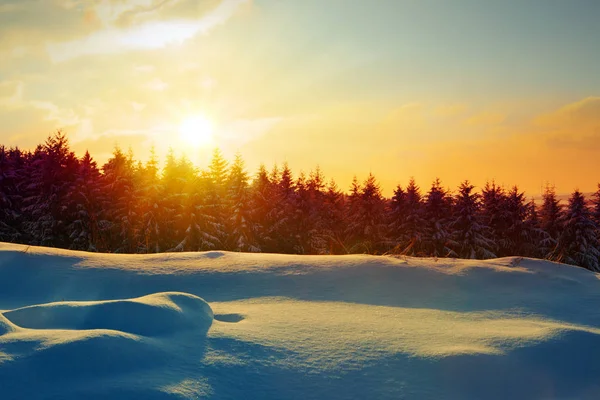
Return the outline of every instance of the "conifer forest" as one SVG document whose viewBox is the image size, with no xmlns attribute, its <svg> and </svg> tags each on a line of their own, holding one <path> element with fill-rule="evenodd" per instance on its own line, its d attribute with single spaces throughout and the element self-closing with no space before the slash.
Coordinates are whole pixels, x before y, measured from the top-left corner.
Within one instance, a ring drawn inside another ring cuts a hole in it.
<svg viewBox="0 0 600 400">
<path fill-rule="evenodd" d="M 543 258 L 600 272 L 600 189 L 589 199 L 576 189 L 565 204 L 560 203 L 553 188 L 547 187 L 540 203 L 530 199 L 516 186 L 506 188 L 489 181 L 479 190 L 466 179 L 458 188 L 447 189 L 439 179 L 422 188 L 414 179 L 396 187 L 391 198 L 384 198 L 375 176 L 370 175 L 362 183 L 355 178 L 348 190 L 325 178 L 318 167 L 308 174 L 294 174 L 287 164 L 270 168 L 262 166 L 254 173 L 247 172 L 241 154 L 229 161 L 216 149 L 207 170 L 199 170 L 186 158 L 169 153 L 161 169 L 156 155 L 143 164 L 117 147 L 105 165 L 99 166 L 88 152 L 80 158 L 71 150 L 66 136 L 59 130 L 31 152 L 0 146 L 0 241 L 97 252 L 124 253 L 148 253 L 217 250 L 301 254 L 390 254 L 412 256 L 481 259 L 510 256 Z"/>
</svg>

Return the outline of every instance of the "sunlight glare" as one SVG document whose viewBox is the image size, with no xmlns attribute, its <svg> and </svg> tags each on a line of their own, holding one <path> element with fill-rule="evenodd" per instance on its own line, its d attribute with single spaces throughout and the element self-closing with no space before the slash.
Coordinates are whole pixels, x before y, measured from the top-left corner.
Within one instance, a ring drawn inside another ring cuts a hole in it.
<svg viewBox="0 0 600 400">
<path fill-rule="evenodd" d="M 204 116 L 199 115 L 197 116 L 190 117 L 182 121 L 179 129 L 181 138 L 185 143 L 196 147 L 205 146 L 212 143 L 214 131 L 213 124 Z"/>
</svg>

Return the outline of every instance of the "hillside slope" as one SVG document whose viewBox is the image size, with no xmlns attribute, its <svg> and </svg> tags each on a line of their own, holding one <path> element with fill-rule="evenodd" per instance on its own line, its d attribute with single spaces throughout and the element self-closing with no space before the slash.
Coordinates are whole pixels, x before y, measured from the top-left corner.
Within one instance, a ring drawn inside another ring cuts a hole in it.
<svg viewBox="0 0 600 400">
<path fill-rule="evenodd" d="M 600 398 L 600 276 L 580 268 L 537 260 L 511 258 L 481 261 L 354 256 L 300 256 L 217 252 L 146 255 L 102 255 L 0 243 L 0 398 L 5 399 L 194 399 L 201 398 L 300 399 L 397 398 L 500 399 Z"/>
</svg>

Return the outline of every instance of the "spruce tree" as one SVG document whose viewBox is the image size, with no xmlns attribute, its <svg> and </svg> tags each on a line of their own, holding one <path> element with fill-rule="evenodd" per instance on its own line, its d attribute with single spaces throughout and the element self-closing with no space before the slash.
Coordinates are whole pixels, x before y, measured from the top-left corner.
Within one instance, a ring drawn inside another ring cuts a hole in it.
<svg viewBox="0 0 600 400">
<path fill-rule="evenodd" d="M 527 215 L 527 207 L 524 201 L 525 197 L 524 192 L 520 192 L 516 185 L 507 193 L 505 201 L 505 211 L 506 219 L 505 223 L 506 227 L 505 233 L 504 247 L 501 251 L 501 256 L 527 256 L 526 252 L 528 245 L 532 240 L 530 233 L 525 224 L 525 219 Z"/>
<path fill-rule="evenodd" d="M 100 172 L 95 162 L 87 150 L 85 154 L 80 161 L 75 182 L 69 195 L 69 201 L 73 204 L 72 208 L 75 213 L 73 220 L 68 228 L 71 241 L 70 248 L 72 249 L 90 251 L 97 251 L 98 239 L 98 222 L 100 217 L 101 209 L 102 194 L 100 188 Z"/>
<path fill-rule="evenodd" d="M 568 206 L 566 212 L 561 216 L 560 223 L 562 228 L 557 247 L 551 256 L 552 260 L 560 262 L 579 266 L 596 272 L 600 272 L 600 249 L 598 243 L 596 234 L 597 226 L 593 221 L 591 213 L 586 204 L 585 197 L 579 190 L 575 190 L 570 197 Z"/>
<path fill-rule="evenodd" d="M 496 256 L 493 251 L 495 244 L 491 237 L 490 228 L 483 223 L 479 216 L 481 205 L 481 196 L 474 192 L 474 186 L 469 183 L 469 181 L 464 181 L 460 186 L 455 198 L 455 204 L 451 226 L 453 231 L 451 245 L 458 256 L 462 258 L 473 259 L 480 259 L 495 258 Z"/>
<path fill-rule="evenodd" d="M 8 149 L 4 146 L 0 144 L 0 241 L 11 242 L 19 242 L 24 238 L 21 231 L 23 195 L 23 185 L 25 169 L 26 157 L 18 148 L 12 149 Z"/>
<path fill-rule="evenodd" d="M 549 238 L 545 243 L 542 249 L 545 257 L 549 257 L 552 252 L 553 252 L 561 233 L 561 226 L 560 222 L 562 214 L 562 210 L 556 195 L 554 187 L 547 185 L 543 196 L 543 203 L 539 211 L 540 225 L 541 229 L 548 233 Z"/>
<path fill-rule="evenodd" d="M 273 203 L 268 219 L 272 222 L 270 236 L 275 240 L 275 247 L 274 252 L 291 254 L 297 252 L 296 244 L 297 240 L 294 229 L 295 207 L 295 185 L 293 179 L 291 170 L 286 162 L 279 176 L 279 180 L 274 187 L 271 200 Z M 275 173 L 272 177 L 274 180 Z"/>
<path fill-rule="evenodd" d="M 386 248 L 385 202 L 381 194 L 381 190 L 373 174 L 369 174 L 368 178 L 364 182 L 358 193 L 359 187 L 355 179 L 352 185 L 352 192 L 349 199 L 349 205 L 347 217 L 347 224 L 351 247 L 348 250 L 353 253 L 367 253 L 372 254 L 382 253 Z"/>
<path fill-rule="evenodd" d="M 425 212 L 420 191 L 420 187 L 416 184 L 414 178 L 411 178 L 406 189 L 404 204 L 404 214 L 399 227 L 400 233 L 400 249 L 401 254 L 413 256 L 423 255 L 423 242 L 427 226 L 424 213 Z"/>
<path fill-rule="evenodd" d="M 526 235 L 528 239 L 524 244 L 523 255 L 524 256 L 539 258 L 545 257 L 547 253 L 544 249 L 552 248 L 555 244 L 555 243 L 547 232 L 542 229 L 535 200 L 533 197 L 526 206 L 526 212 L 524 222 L 524 228 L 527 233 Z"/>
<path fill-rule="evenodd" d="M 255 233 L 255 237 L 257 242 L 257 247 L 264 252 L 272 252 L 275 247 L 275 241 L 272 235 L 272 224 L 271 219 L 273 203 L 272 201 L 274 194 L 275 186 L 271 181 L 268 173 L 264 165 L 260 165 L 258 170 L 252 182 L 250 190 L 250 216 Z"/>
<path fill-rule="evenodd" d="M 424 218 L 426 225 L 426 229 L 423 241 L 425 254 L 436 257 L 443 257 L 455 255 L 452 249 L 448 246 L 451 234 L 449 225 L 451 220 L 452 204 L 452 198 L 442 186 L 440 180 L 436 178 L 431 187 L 426 197 L 424 207 Z"/>
<path fill-rule="evenodd" d="M 343 240 L 344 230 L 344 221 L 345 199 L 343 194 L 339 189 L 334 179 L 332 177 L 323 196 L 323 201 L 324 213 L 323 217 L 324 221 L 324 236 L 327 242 L 327 247 L 326 254 L 344 254 L 344 248 Z"/>
<path fill-rule="evenodd" d="M 103 174 L 101 182 L 101 189 L 104 197 L 102 206 L 103 212 L 103 219 L 98 223 L 102 239 L 108 250 L 120 253 L 130 253 L 137 252 L 139 246 L 137 233 L 135 229 L 135 223 L 138 216 L 135 194 L 134 177 L 134 167 L 132 158 L 123 153 L 117 146 L 112 156 L 103 167 Z"/>
<path fill-rule="evenodd" d="M 60 130 L 53 135 L 49 136 L 43 146 L 38 147 L 29 165 L 29 172 L 27 178 L 26 198 L 24 200 L 25 228 L 32 239 L 32 244 L 57 247 L 68 248 L 70 244 L 70 239 L 68 233 L 68 227 L 74 214 L 73 210 L 69 210 L 67 198 L 74 184 L 78 166 L 78 160 L 70 149 L 67 137 Z"/>
<path fill-rule="evenodd" d="M 235 159 L 230 169 L 227 184 L 227 204 L 228 208 L 227 215 L 229 216 L 226 227 L 228 244 L 227 248 L 235 251 L 254 252 L 260 252 L 260 248 L 256 240 L 257 229 L 253 221 L 251 214 L 251 209 L 248 176 L 244 168 L 244 163 L 240 154 L 236 154 Z"/>
<path fill-rule="evenodd" d="M 141 168 L 140 185 L 140 200 L 139 198 L 140 209 L 139 214 L 141 219 L 140 225 L 142 245 L 143 252 L 150 253 L 159 253 L 161 250 L 161 220 L 165 217 L 160 206 L 161 201 L 162 183 L 159 174 L 158 160 L 154 148 L 152 146 L 150 157 L 143 168 Z"/>
<path fill-rule="evenodd" d="M 406 209 L 406 192 L 399 183 L 396 188 L 389 204 L 387 216 L 388 233 L 387 237 L 389 238 L 390 244 L 393 253 L 402 253 L 402 224 L 405 219 Z"/>
<path fill-rule="evenodd" d="M 592 203 L 593 206 L 592 211 L 592 217 L 596 225 L 600 227 L 600 183 L 598 183 L 597 186 L 597 191 L 593 194 Z"/>
<path fill-rule="evenodd" d="M 508 225 L 510 217 L 507 205 L 507 195 L 503 187 L 499 186 L 494 181 L 486 183 L 482 191 L 481 200 L 481 205 L 480 214 L 482 223 L 489 227 L 491 238 L 495 244 L 494 252 L 502 257 L 510 254 L 510 250 L 511 244 L 507 236 Z"/>
</svg>

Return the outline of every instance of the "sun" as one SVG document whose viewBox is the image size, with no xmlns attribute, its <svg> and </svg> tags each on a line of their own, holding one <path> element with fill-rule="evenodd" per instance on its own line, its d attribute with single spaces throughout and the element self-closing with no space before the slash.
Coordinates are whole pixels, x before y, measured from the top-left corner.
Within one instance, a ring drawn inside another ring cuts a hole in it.
<svg viewBox="0 0 600 400">
<path fill-rule="evenodd" d="M 182 140 L 187 144 L 196 147 L 206 146 L 212 143 L 214 132 L 214 127 L 210 120 L 202 115 L 197 115 L 186 118 L 182 121 L 179 128 L 179 133 Z"/>
</svg>

